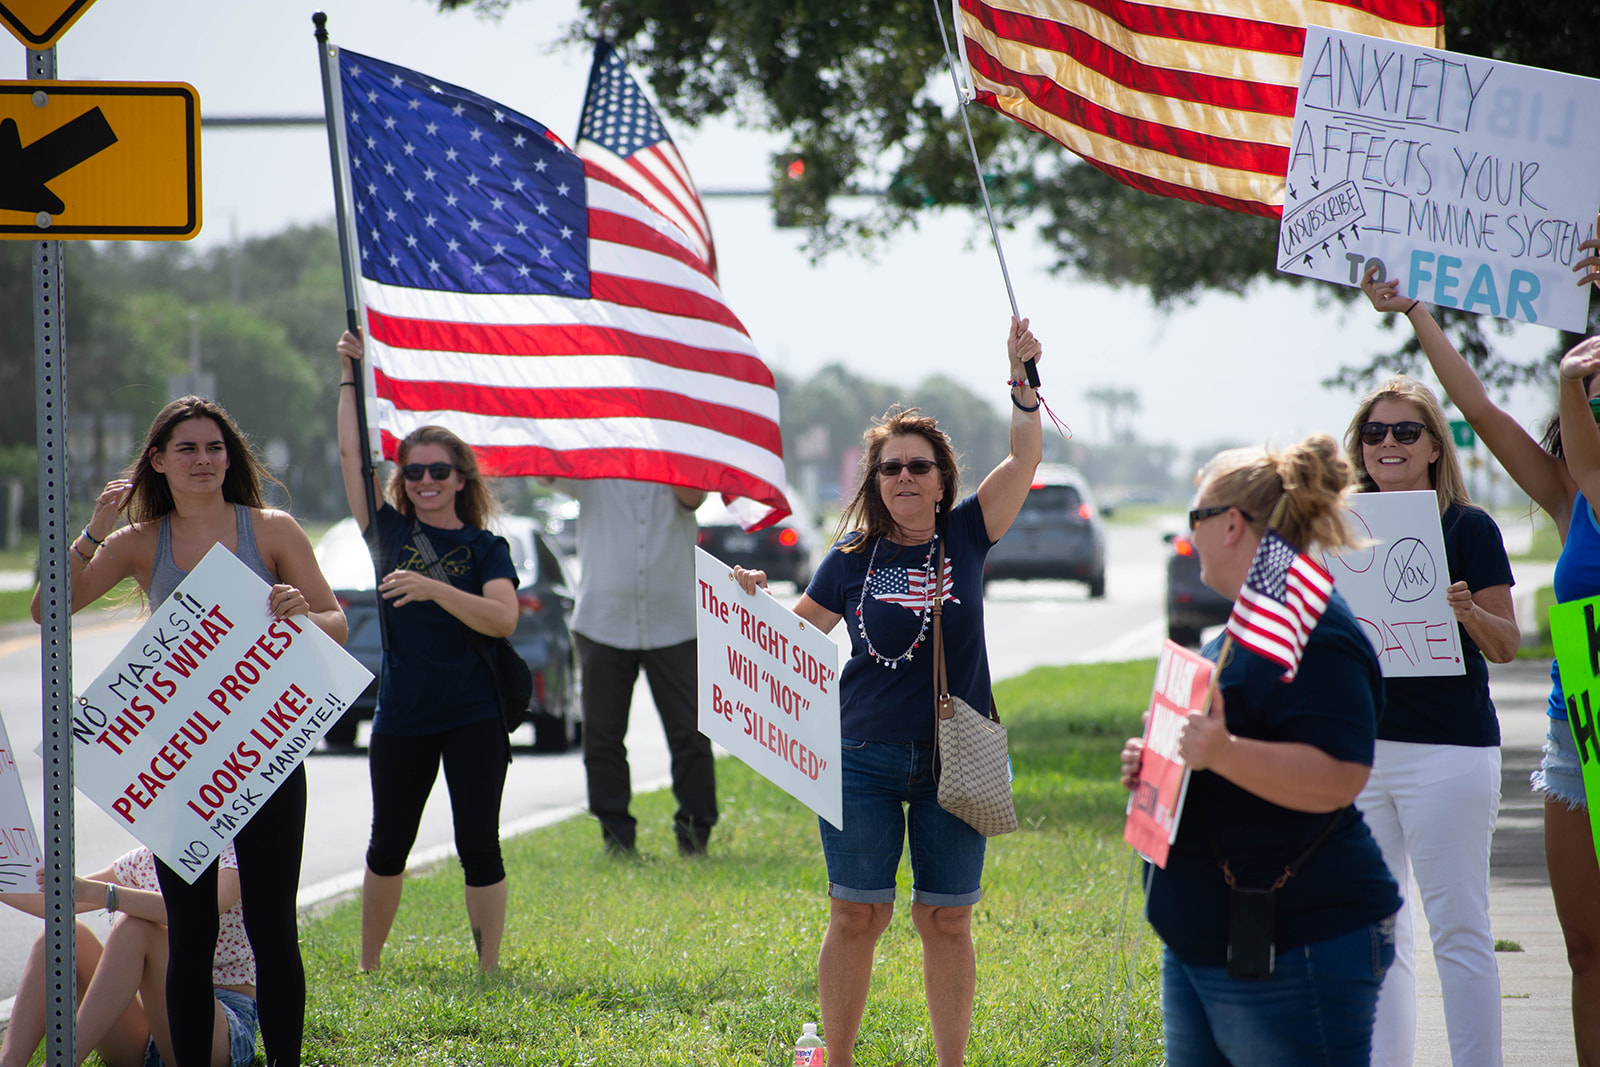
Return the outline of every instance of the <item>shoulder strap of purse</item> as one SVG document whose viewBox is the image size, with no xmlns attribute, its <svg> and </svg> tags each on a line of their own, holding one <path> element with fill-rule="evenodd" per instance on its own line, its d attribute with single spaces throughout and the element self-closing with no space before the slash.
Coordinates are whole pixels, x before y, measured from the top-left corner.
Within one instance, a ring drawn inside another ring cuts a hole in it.
<svg viewBox="0 0 1600 1067">
<path fill-rule="evenodd" d="M 413 542 L 416 546 L 419 554 L 428 569 L 427 574 L 436 580 L 449 584 L 449 580 L 429 540 L 416 519 L 414 519 L 411 533 Z"/>
<path fill-rule="evenodd" d="M 944 597 L 943 577 L 945 560 L 944 544 L 941 540 L 938 550 L 938 561 L 934 579 L 934 598 L 931 609 L 932 653 L 934 668 L 936 731 L 940 720 L 952 718 L 954 712 L 953 705 L 950 699 L 942 633 L 942 608 Z"/>
</svg>

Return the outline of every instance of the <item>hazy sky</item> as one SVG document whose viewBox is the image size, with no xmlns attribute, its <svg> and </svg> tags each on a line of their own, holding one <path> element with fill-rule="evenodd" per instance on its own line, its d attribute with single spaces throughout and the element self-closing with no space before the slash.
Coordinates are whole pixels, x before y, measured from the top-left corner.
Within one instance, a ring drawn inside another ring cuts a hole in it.
<svg viewBox="0 0 1600 1067">
<path fill-rule="evenodd" d="M 1041 369 L 1046 398 L 1072 428 L 1092 441 L 1096 430 L 1081 393 L 1100 385 L 1134 389 L 1143 403 L 1133 425 L 1141 437 L 1189 446 L 1221 439 L 1284 441 L 1318 429 L 1341 433 L 1354 401 L 1317 385 L 1342 363 L 1360 361 L 1397 343 L 1364 303 L 1350 312 L 1318 309 L 1316 293 L 1263 285 L 1245 298 L 1209 296 L 1190 308 L 1162 317 L 1140 291 L 1111 289 L 1045 273 L 1050 253 L 1028 226 L 1003 237 L 1019 303 L 1046 347 Z M 727 297 L 772 366 L 802 378 L 828 362 L 843 361 L 871 378 L 913 384 L 935 371 L 954 376 L 1000 407 L 1005 404 L 1003 337 L 1010 310 L 987 230 L 963 213 L 930 218 L 870 260 L 851 254 L 810 265 L 797 232 L 774 229 L 765 199 L 708 200 Z M 199 91 L 203 115 L 320 114 L 321 87 L 310 15 L 317 7 L 276 0 L 98 0 L 58 45 L 58 75 L 67 80 L 187 81 Z M 498 23 L 465 11 L 441 16 L 427 0 L 324 0 L 333 42 L 455 82 L 523 112 L 573 140 L 589 63 L 588 46 L 555 44 L 577 13 L 574 0 L 515 0 Z M 204 228 L 196 242 L 204 247 L 333 217 L 326 134 L 317 128 L 278 131 L 208 130 L 202 145 Z M 781 137 L 724 124 L 700 130 L 668 126 L 702 189 L 765 188 L 771 153 L 784 147 Z M 1512 398 L 1511 409 L 1527 422 L 1553 406 L 1553 386 Z M 1520 354 L 1543 351 L 1555 338 L 1551 330 L 1523 326 L 1511 343 Z M 12 78 L 25 75 L 23 47 L 7 37 Z"/>
</svg>

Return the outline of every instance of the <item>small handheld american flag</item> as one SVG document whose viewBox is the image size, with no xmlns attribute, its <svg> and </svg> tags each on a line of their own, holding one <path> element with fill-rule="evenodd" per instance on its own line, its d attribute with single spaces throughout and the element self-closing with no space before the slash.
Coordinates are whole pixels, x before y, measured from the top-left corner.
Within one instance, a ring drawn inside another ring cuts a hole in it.
<svg viewBox="0 0 1600 1067">
<path fill-rule="evenodd" d="M 1298 551 L 1271 528 L 1264 534 L 1225 628 L 1236 643 L 1285 667 L 1284 681 L 1292 681 L 1309 637 L 1327 606 L 1334 584 L 1331 575 L 1313 560 Z"/>
</svg>

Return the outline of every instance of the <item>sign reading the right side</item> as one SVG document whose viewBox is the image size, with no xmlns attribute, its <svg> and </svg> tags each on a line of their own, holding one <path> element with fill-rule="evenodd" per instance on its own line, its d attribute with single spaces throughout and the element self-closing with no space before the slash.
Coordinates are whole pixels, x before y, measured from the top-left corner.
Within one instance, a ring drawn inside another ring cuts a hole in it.
<svg viewBox="0 0 1600 1067">
<path fill-rule="evenodd" d="M 1568 719 L 1579 758 L 1597 854 L 1600 854 L 1600 725 L 1596 722 L 1600 707 L 1600 617 L 1600 596 L 1554 605 L 1550 610 L 1551 632 Z"/>
<path fill-rule="evenodd" d="M 1399 277 L 1403 296 L 1446 307 L 1580 332 L 1585 328 L 1590 287 L 1575 285 L 1570 266 L 1582 256 L 1576 246 L 1593 235 L 1600 200 L 1600 139 L 1592 136 L 1593 117 L 1600 113 L 1600 81 L 1317 27 L 1307 27 L 1291 143 L 1277 261 L 1281 271 L 1352 286 L 1375 264 L 1380 278 Z"/>
</svg>

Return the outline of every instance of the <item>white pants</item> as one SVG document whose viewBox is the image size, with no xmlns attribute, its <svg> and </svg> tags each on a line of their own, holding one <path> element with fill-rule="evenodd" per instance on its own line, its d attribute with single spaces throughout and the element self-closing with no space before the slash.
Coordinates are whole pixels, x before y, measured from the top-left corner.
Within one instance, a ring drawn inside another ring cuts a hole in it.
<svg viewBox="0 0 1600 1067">
<path fill-rule="evenodd" d="M 1500 748 L 1406 743 L 1378 740 L 1372 775 L 1356 801 L 1405 900 L 1396 918 L 1396 955 L 1381 988 L 1374 1033 L 1371 1063 L 1376 1067 L 1409 1067 L 1414 1060 L 1416 1023 L 1416 994 L 1413 917 L 1409 889 L 1414 872 L 1430 931 L 1439 975 L 1453 1067 L 1499 1067 L 1503 1063 L 1500 985 L 1489 918 L 1489 863 L 1491 839 L 1500 799 Z"/>
</svg>

